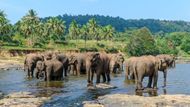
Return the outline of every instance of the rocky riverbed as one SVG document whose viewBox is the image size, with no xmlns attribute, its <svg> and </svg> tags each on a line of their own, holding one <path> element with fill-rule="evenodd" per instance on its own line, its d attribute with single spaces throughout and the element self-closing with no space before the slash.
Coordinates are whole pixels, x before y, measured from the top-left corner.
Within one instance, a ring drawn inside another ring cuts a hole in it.
<svg viewBox="0 0 190 107">
<path fill-rule="evenodd" d="M 120 94 L 114 94 L 110 95 L 107 95 L 99 97 L 97 100 L 93 101 L 87 101 L 82 103 L 84 103 L 84 107 L 164 107 L 189 107 L 190 105 L 190 96 L 186 95 L 180 95 L 182 94 L 176 95 L 161 95 L 153 97 L 146 97 L 134 95 Z"/>
</svg>

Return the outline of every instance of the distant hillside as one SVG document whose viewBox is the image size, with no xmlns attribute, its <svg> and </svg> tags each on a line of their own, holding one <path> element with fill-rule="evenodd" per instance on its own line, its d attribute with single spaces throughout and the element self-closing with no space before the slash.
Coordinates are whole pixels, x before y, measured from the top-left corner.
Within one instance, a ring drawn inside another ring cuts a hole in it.
<svg viewBox="0 0 190 107">
<path fill-rule="evenodd" d="M 134 19 L 130 19 L 126 20 L 122 18 L 118 17 L 105 16 L 99 15 L 74 15 L 76 16 L 71 15 L 63 14 L 65 15 L 60 16 L 62 15 L 57 16 L 58 18 L 63 19 L 66 23 L 67 29 L 72 20 L 76 20 L 80 25 L 86 24 L 90 18 L 95 18 L 98 23 L 99 24 L 103 26 L 106 25 L 110 24 L 111 25 L 118 31 L 125 31 L 125 29 L 137 28 L 146 27 L 150 29 L 152 33 L 156 33 L 161 32 L 165 33 L 176 32 L 184 32 L 182 31 L 190 32 L 190 22 L 180 21 L 170 21 L 164 20 L 146 19 L 140 19 L 138 20 Z M 46 20 L 50 17 L 45 17 L 47 18 L 43 18 L 42 20 Z"/>
</svg>

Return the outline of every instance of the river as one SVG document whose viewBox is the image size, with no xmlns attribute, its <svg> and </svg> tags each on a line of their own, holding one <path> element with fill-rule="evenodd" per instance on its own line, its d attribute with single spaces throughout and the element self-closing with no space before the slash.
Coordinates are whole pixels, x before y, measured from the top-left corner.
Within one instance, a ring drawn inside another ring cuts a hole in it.
<svg viewBox="0 0 190 107">
<path fill-rule="evenodd" d="M 131 95 L 136 94 L 135 91 L 135 86 L 133 81 L 125 81 L 125 76 L 124 74 L 112 76 L 112 79 L 110 84 L 117 87 L 117 88 L 113 89 L 99 90 L 87 90 L 87 86 L 86 76 L 82 76 L 78 77 L 74 76 L 71 76 L 67 78 L 63 81 L 58 81 L 50 82 L 48 83 L 41 80 L 33 79 L 29 79 L 25 78 L 26 73 L 22 70 L 18 70 L 10 69 L 12 70 L 4 71 L 0 71 L 0 89 L 3 93 L 8 94 L 12 92 L 24 91 L 28 91 L 33 93 L 34 95 L 39 96 L 51 96 L 52 98 L 51 100 L 45 103 L 44 103 L 43 107 L 81 107 L 83 101 L 88 101 L 93 100 L 100 96 L 108 94 L 120 93 L 129 94 Z M 163 88 L 162 86 L 163 84 L 163 73 L 159 72 L 158 86 L 158 90 L 156 92 L 150 93 L 144 93 L 141 95 L 146 96 L 151 96 L 163 94 L 190 94 L 190 82 L 189 84 L 190 78 L 190 71 L 189 73 L 190 65 L 188 64 L 178 64 L 177 63 L 176 68 L 168 70 L 167 87 Z M 148 78 L 145 78 L 143 83 L 145 87 L 146 86 Z"/>
</svg>

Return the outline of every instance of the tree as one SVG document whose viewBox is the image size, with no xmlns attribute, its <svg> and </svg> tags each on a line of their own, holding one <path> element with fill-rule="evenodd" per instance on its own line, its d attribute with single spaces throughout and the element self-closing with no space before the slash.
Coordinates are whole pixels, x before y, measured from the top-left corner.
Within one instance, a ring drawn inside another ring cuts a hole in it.
<svg viewBox="0 0 190 107">
<path fill-rule="evenodd" d="M 6 15 L 7 14 L 3 13 L 5 12 L 0 10 L 0 40 L 4 41 L 4 40 L 8 38 L 9 35 L 7 34 L 11 34 L 10 33 L 12 29 L 11 23 L 10 25 L 8 18 L 7 20 Z"/>
<path fill-rule="evenodd" d="M 38 16 L 37 15 L 36 10 L 35 12 L 32 8 L 31 10 L 29 10 L 27 14 L 21 19 L 19 24 L 19 28 L 18 28 L 20 33 L 23 35 L 24 35 L 24 37 L 29 39 L 30 43 L 28 44 L 33 46 L 35 43 L 34 43 L 36 40 L 36 38 L 35 38 L 37 35 L 38 30 L 37 27 L 39 25 L 40 21 Z M 31 37 L 31 41 L 30 39 Z"/>
<path fill-rule="evenodd" d="M 88 35 L 91 37 L 88 39 L 94 39 L 97 34 L 97 28 L 98 26 L 94 18 L 93 18 L 89 20 L 87 24 L 87 27 L 89 30 L 88 34 L 89 33 Z"/>
<path fill-rule="evenodd" d="M 148 55 L 157 54 L 158 52 L 158 50 L 156 46 L 155 41 L 151 33 L 148 29 L 144 27 L 145 28 L 142 28 L 133 32 L 133 36 L 131 36 L 128 44 L 127 45 L 126 49 L 125 49 L 127 53 L 128 51 L 129 55 L 134 56 Z"/>
<path fill-rule="evenodd" d="M 77 40 L 79 36 L 80 32 L 79 26 L 75 20 L 73 20 L 69 27 L 69 34 L 71 38 Z"/>
<path fill-rule="evenodd" d="M 84 24 L 80 30 L 82 37 L 85 41 L 85 51 L 87 46 L 86 45 L 87 40 L 87 36 L 89 32 L 87 26 L 85 25 Z"/>
<path fill-rule="evenodd" d="M 104 39 L 108 40 L 112 40 L 113 36 L 114 38 L 115 29 L 110 25 L 108 25 L 104 27 L 104 33 L 105 31 L 104 35 Z"/>
<path fill-rule="evenodd" d="M 56 17 L 51 17 L 51 18 L 47 20 L 47 33 L 50 37 L 50 40 L 55 40 L 53 41 L 57 40 L 61 40 L 62 37 L 65 31 L 66 26 L 65 28 L 65 22 L 63 20 L 59 19 Z"/>
<path fill-rule="evenodd" d="M 183 40 L 181 41 L 183 41 L 181 45 L 181 49 L 188 53 L 190 53 L 190 35 L 186 36 L 185 36 Z"/>
</svg>

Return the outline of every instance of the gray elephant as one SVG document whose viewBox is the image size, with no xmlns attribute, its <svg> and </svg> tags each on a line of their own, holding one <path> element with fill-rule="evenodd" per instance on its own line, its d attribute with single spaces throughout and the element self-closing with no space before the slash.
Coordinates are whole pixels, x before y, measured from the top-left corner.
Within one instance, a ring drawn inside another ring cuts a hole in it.
<svg viewBox="0 0 190 107">
<path fill-rule="evenodd" d="M 54 59 L 57 59 L 59 61 L 63 64 L 64 76 L 67 76 L 69 64 L 69 59 L 66 55 L 62 54 L 55 54 L 51 57 Z"/>
<path fill-rule="evenodd" d="M 119 73 L 123 71 L 123 67 L 124 57 L 121 53 L 116 53 L 118 54 L 108 54 L 108 56 L 110 59 L 109 68 L 111 73 Z"/>
<path fill-rule="evenodd" d="M 126 80 L 130 80 L 128 79 L 133 80 L 136 79 L 134 77 L 134 73 L 133 68 L 136 62 L 136 59 L 137 61 L 139 57 L 131 57 L 126 60 L 126 65 L 125 63 L 126 67 Z"/>
<path fill-rule="evenodd" d="M 164 76 L 164 88 L 166 85 L 167 71 L 167 69 L 172 68 L 176 67 L 175 66 L 175 59 L 176 59 L 173 55 L 161 54 L 159 55 L 156 56 L 156 57 L 163 60 L 165 62 L 159 70 L 160 71 L 162 71 Z"/>
<path fill-rule="evenodd" d="M 71 72 L 73 72 L 73 75 L 77 75 L 78 77 L 82 72 L 82 74 L 86 74 L 86 60 L 88 60 L 87 56 L 88 56 L 89 53 L 77 53 L 73 54 L 71 57 L 70 55 L 69 61 Z"/>
<path fill-rule="evenodd" d="M 160 69 L 162 63 L 161 60 L 153 56 L 141 56 L 143 57 L 139 57 L 138 60 L 135 61 L 135 64 L 133 68 L 135 79 L 136 86 L 136 90 L 140 90 L 144 89 L 142 85 L 143 78 L 147 76 L 149 77 L 149 79 L 147 87 L 150 88 L 151 88 L 152 82 L 153 79 L 153 88 L 156 89 L 157 89 L 158 72 L 158 69 Z"/>
<path fill-rule="evenodd" d="M 107 54 L 105 53 L 93 53 L 95 54 L 90 54 L 88 58 L 90 60 L 86 60 L 87 62 L 85 63 L 89 66 L 86 67 L 89 67 L 85 69 L 87 69 L 88 79 L 88 85 L 92 85 L 93 83 L 93 78 L 95 72 L 96 74 L 96 83 L 100 83 L 100 79 L 101 75 L 103 78 L 103 82 L 110 82 L 111 78 L 110 77 L 110 71 L 109 66 L 110 60 Z"/>
<path fill-rule="evenodd" d="M 62 80 L 63 78 L 63 64 L 59 61 L 55 59 L 51 59 L 53 60 L 42 61 L 38 61 L 36 67 L 36 78 L 38 79 L 43 72 L 44 74 L 44 80 L 47 81 L 58 80 Z"/>
<path fill-rule="evenodd" d="M 36 67 L 37 60 L 38 61 L 43 61 L 44 59 L 43 55 L 39 54 L 29 54 L 27 55 L 26 56 L 26 57 L 24 61 L 24 71 L 27 71 L 27 76 L 29 77 L 33 77 L 34 70 Z"/>
</svg>

